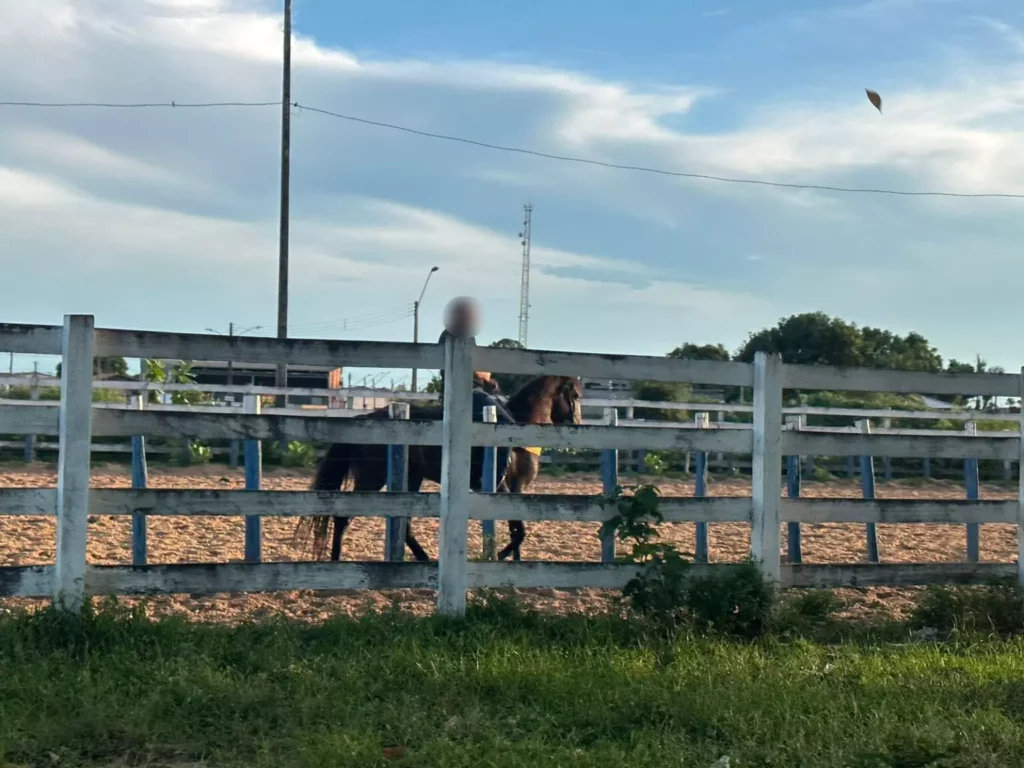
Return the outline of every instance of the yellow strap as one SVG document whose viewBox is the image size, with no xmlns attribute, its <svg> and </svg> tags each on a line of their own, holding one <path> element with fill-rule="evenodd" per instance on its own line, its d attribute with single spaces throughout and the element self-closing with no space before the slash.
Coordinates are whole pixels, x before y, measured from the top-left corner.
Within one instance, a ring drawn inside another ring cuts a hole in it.
<svg viewBox="0 0 1024 768">
<path fill-rule="evenodd" d="M 542 447 L 527 447 L 523 449 L 533 454 L 539 456 L 541 455 Z"/>
</svg>

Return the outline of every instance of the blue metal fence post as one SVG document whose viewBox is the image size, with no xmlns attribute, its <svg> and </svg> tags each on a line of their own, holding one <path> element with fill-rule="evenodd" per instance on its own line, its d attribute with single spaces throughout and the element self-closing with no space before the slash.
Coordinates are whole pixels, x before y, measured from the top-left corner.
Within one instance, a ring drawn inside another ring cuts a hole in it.
<svg viewBox="0 0 1024 768">
<path fill-rule="evenodd" d="M 695 454 L 695 482 L 694 497 L 703 498 L 707 496 L 707 452 L 698 450 Z M 696 524 L 695 555 L 695 561 L 701 563 L 707 563 L 709 559 L 709 539 L 708 522 L 699 520 Z M 695 425 L 697 429 L 705 430 L 709 428 L 709 413 L 695 413 Z"/>
<path fill-rule="evenodd" d="M 977 458 L 964 458 L 964 472 L 966 492 L 966 499 L 971 502 L 980 500 L 979 475 L 979 464 Z M 968 562 L 980 562 L 980 523 L 966 523 L 966 545 Z M 965 427 L 965 433 L 972 437 L 977 435 L 977 427 L 975 422 L 966 422 Z"/>
<path fill-rule="evenodd" d="M 244 440 L 245 489 L 251 491 L 259 491 L 261 487 L 262 471 L 262 445 L 260 440 Z M 253 515 L 245 517 L 244 557 L 246 562 L 259 562 L 261 558 L 261 517 Z M 251 415 L 258 415 L 261 411 L 260 395 L 245 395 L 243 402 L 243 413 Z"/>
<path fill-rule="evenodd" d="M 32 463 L 36 459 L 35 448 L 35 435 L 24 435 L 24 457 L 25 463 Z M 38 382 L 38 364 L 35 364 L 32 377 L 32 382 L 30 390 L 30 400 L 34 401 L 38 401 L 40 397 L 40 390 Z"/>
<path fill-rule="evenodd" d="M 882 457 L 883 469 L 883 476 L 886 481 L 890 481 L 892 478 L 892 466 L 891 457 L 887 456 Z M 891 418 L 884 418 L 882 425 L 884 429 L 890 429 L 892 422 Z"/>
<path fill-rule="evenodd" d="M 799 498 L 801 491 L 801 456 L 786 456 L 787 497 L 793 499 Z M 802 564 L 802 544 L 800 522 L 790 521 L 787 524 L 787 555 L 792 564 Z M 787 422 L 791 430 L 799 431 L 804 421 L 803 415 L 795 417 L 787 417 Z"/>
<path fill-rule="evenodd" d="M 148 485 L 148 472 L 145 449 L 145 436 L 140 435 L 131 437 L 131 481 L 133 490 L 145 490 Z M 132 555 L 132 564 L 137 566 L 146 565 L 148 556 L 147 527 L 147 518 L 145 514 L 136 512 L 132 514 L 131 529 Z M 146 399 L 146 393 L 140 393 L 130 396 L 129 400 L 130 408 L 138 410 L 144 410 Z"/>
<path fill-rule="evenodd" d="M 601 477 L 604 494 L 612 493 L 618 484 L 618 449 L 606 449 L 601 451 Z M 603 563 L 613 562 L 615 558 L 615 534 L 611 532 L 601 540 L 601 557 Z M 618 427 L 618 411 L 614 408 L 604 408 L 604 424 L 613 427 Z"/>
<path fill-rule="evenodd" d="M 481 488 L 481 493 L 496 493 L 497 483 L 496 471 L 497 467 L 497 449 L 493 446 L 484 446 L 483 453 Z M 482 520 L 481 524 L 482 534 L 482 555 L 485 560 L 494 560 L 496 556 L 496 536 L 494 520 Z M 497 410 L 495 406 L 484 406 L 483 411 L 483 423 L 497 423 Z"/>
<path fill-rule="evenodd" d="M 388 445 L 387 458 L 387 492 L 405 493 L 408 488 L 408 449 L 405 444 Z M 405 542 L 408 528 L 408 517 L 386 517 L 386 523 L 384 560 L 398 562 L 404 559 Z M 390 419 L 408 420 L 410 415 L 410 404 L 391 402 L 388 406 Z"/>
<path fill-rule="evenodd" d="M 860 456 L 861 474 L 862 495 L 865 500 L 875 500 L 875 480 L 873 460 L 873 456 Z M 879 553 L 876 527 L 876 523 L 866 523 L 866 534 L 867 556 L 868 562 L 879 563 Z M 863 434 L 871 434 L 870 420 L 858 420 L 857 425 Z"/>
</svg>

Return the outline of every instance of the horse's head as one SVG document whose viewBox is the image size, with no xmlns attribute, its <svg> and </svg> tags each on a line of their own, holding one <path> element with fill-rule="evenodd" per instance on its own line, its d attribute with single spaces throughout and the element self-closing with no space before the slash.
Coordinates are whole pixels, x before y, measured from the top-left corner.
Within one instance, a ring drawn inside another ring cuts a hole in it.
<svg viewBox="0 0 1024 768">
<path fill-rule="evenodd" d="M 575 377 L 561 376 L 557 378 L 551 404 L 551 421 L 555 424 L 582 424 L 582 387 L 579 379 Z"/>
</svg>

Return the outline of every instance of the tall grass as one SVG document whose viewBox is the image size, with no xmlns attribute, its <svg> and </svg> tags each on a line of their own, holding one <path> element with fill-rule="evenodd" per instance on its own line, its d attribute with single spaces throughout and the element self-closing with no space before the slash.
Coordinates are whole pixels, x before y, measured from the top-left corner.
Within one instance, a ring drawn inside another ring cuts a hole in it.
<svg viewBox="0 0 1024 768">
<path fill-rule="evenodd" d="M 150 619 L 108 608 L 71 620 L 50 612 L 0 618 L 0 762 L 22 765 L 186 764 L 266 766 L 708 766 L 727 754 L 733 766 L 1007 766 L 1024 764 L 1024 642 L 991 640 L 948 643 L 887 644 L 866 640 L 829 645 L 767 638 L 748 644 L 693 636 L 676 641 L 669 656 L 646 647 L 623 619 L 543 616 L 498 601 L 472 607 L 466 620 L 419 619 L 391 612 L 312 625 L 276 621 L 229 627 Z"/>
</svg>

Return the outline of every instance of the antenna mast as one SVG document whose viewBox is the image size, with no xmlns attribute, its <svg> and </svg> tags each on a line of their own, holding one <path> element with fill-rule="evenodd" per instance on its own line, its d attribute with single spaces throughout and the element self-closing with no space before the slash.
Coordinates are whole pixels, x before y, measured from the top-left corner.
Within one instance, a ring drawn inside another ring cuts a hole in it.
<svg viewBox="0 0 1024 768">
<path fill-rule="evenodd" d="M 519 341 L 523 348 L 527 347 L 527 337 L 529 314 L 529 284 L 530 262 L 531 234 L 532 204 L 526 203 L 524 207 L 525 214 L 523 230 L 520 234 L 522 245 L 522 266 L 519 324 Z"/>
</svg>

